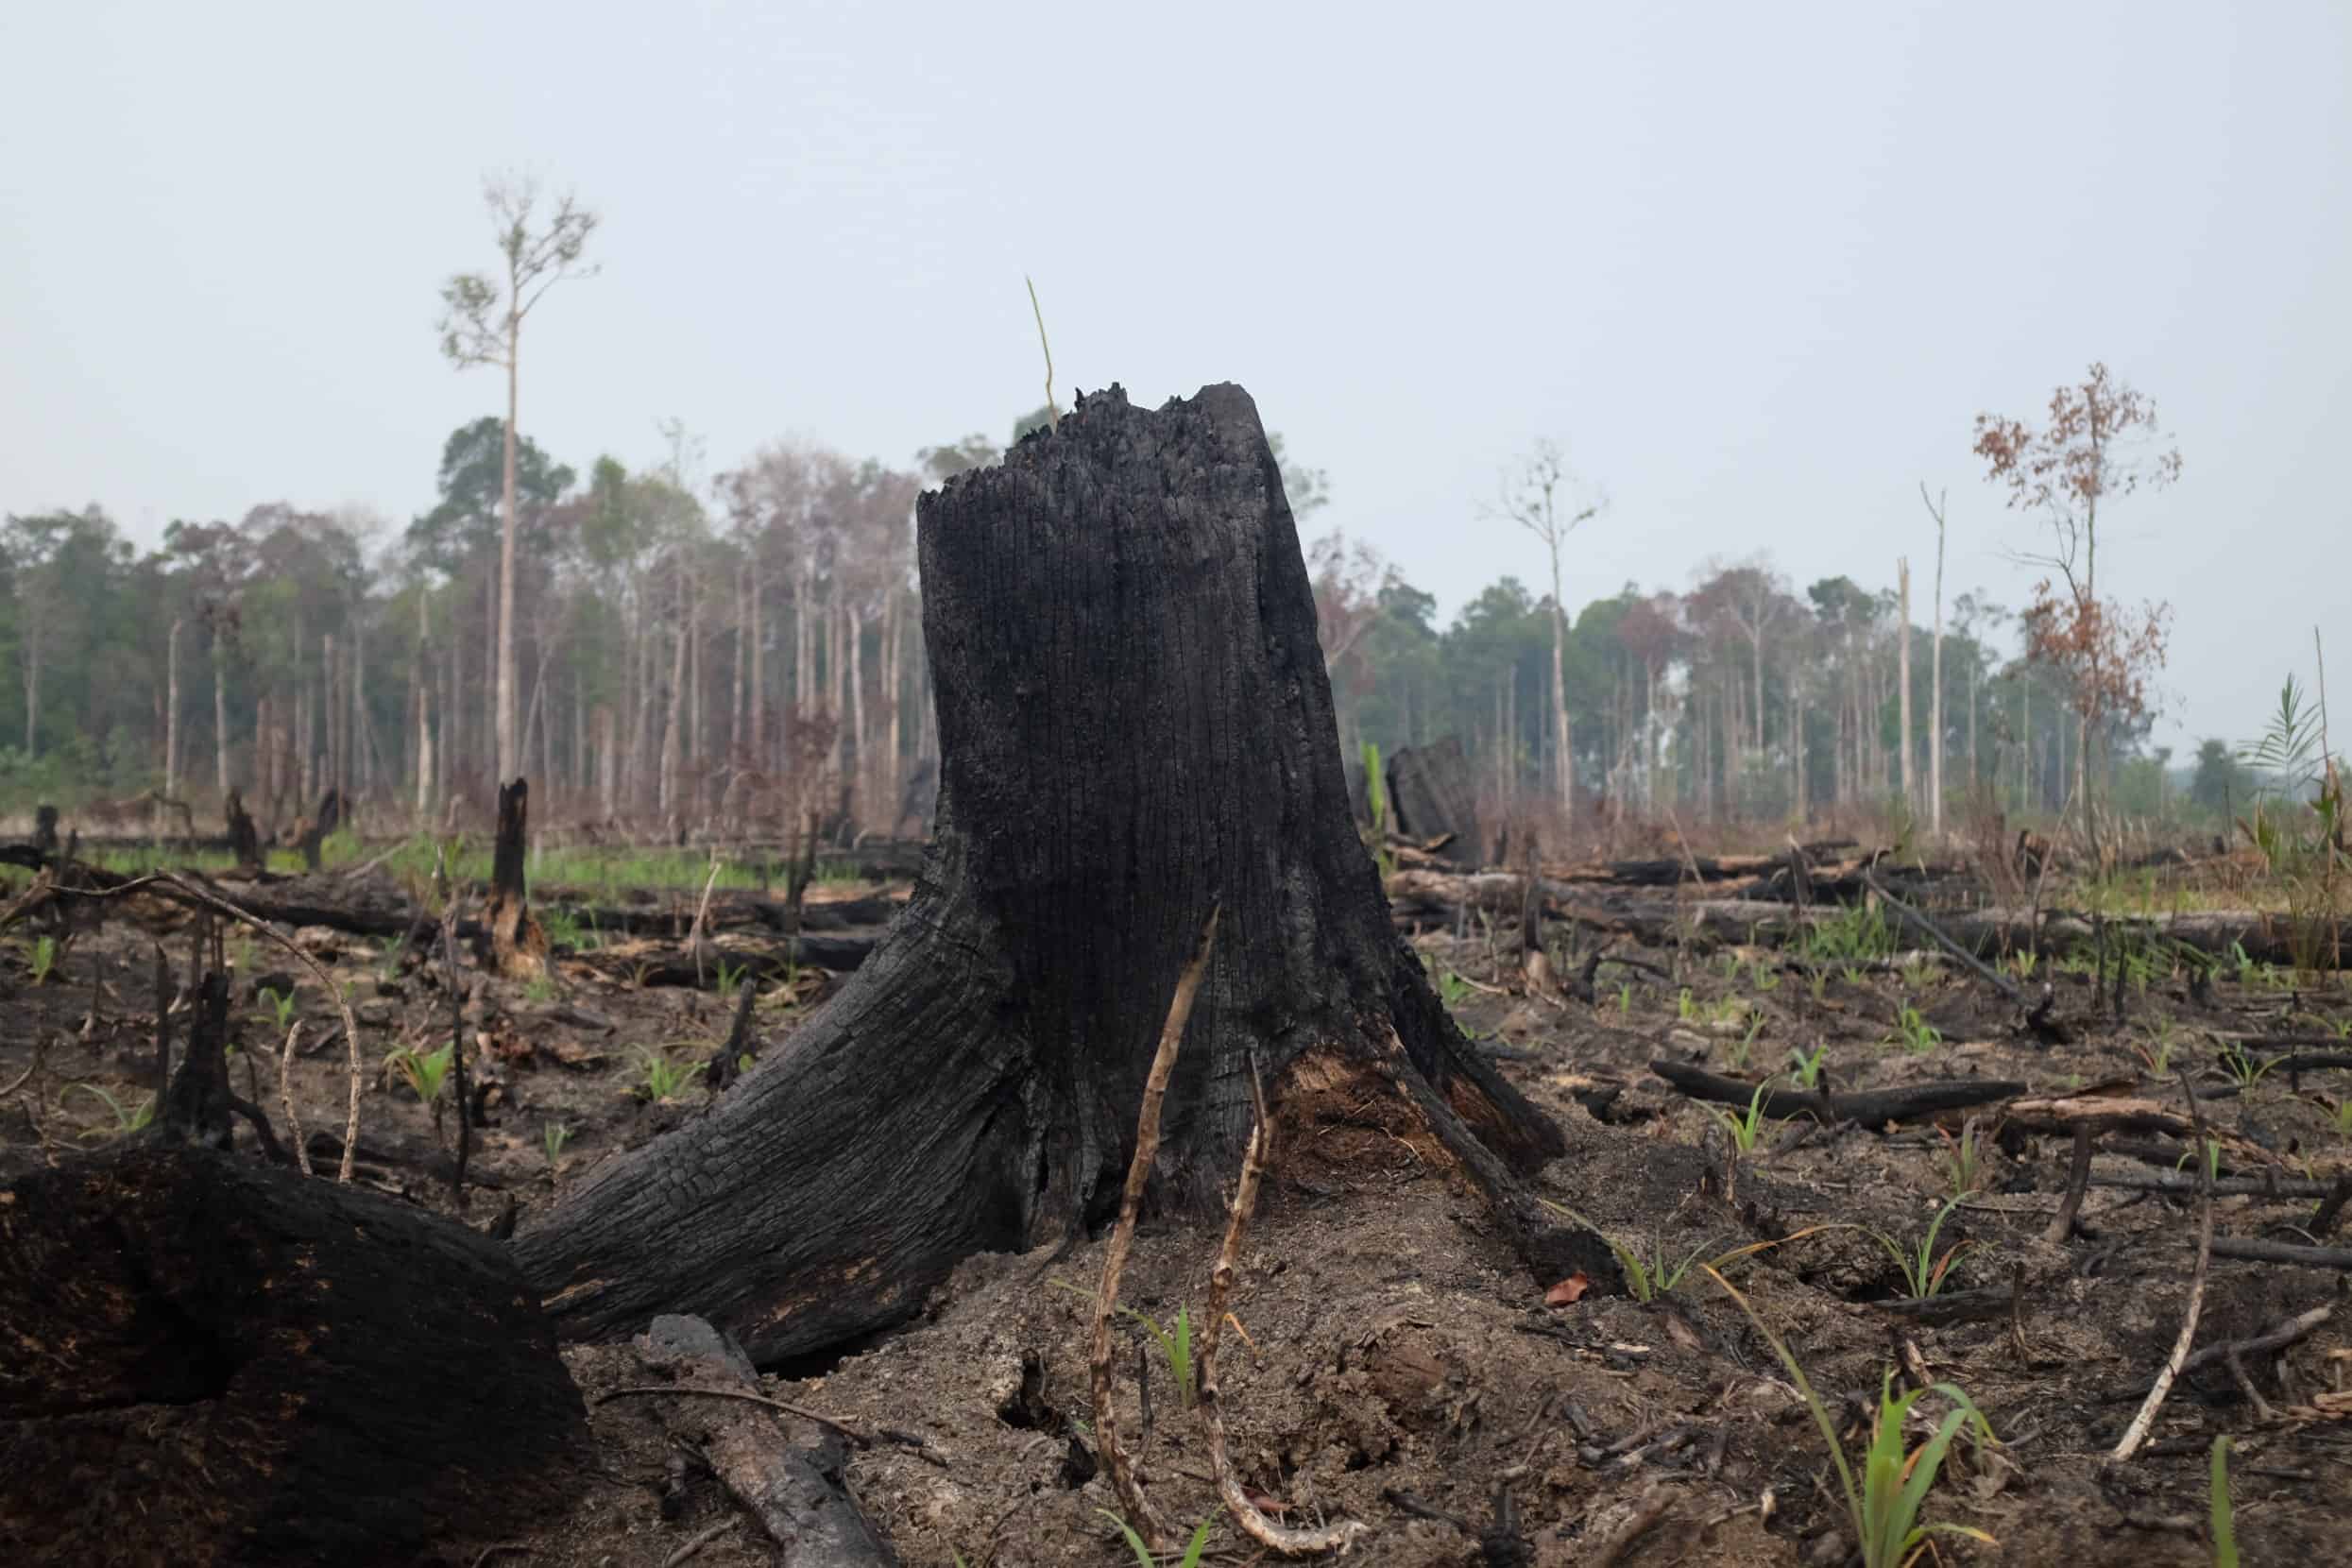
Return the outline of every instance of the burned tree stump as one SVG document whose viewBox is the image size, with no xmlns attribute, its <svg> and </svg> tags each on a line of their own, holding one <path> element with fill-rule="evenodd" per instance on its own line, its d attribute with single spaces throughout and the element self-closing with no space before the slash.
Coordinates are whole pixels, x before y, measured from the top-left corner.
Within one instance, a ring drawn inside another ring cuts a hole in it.
<svg viewBox="0 0 2352 1568">
<path fill-rule="evenodd" d="M 36 808 L 33 845 L 43 855 L 55 855 L 60 847 L 58 826 L 60 814 L 57 806 L 43 803 Z"/>
<path fill-rule="evenodd" d="M 1452 835 L 1438 853 L 1447 862 L 1466 871 L 1478 869 L 1481 850 L 1474 803 L 1474 786 L 1458 738 L 1450 736 L 1424 747 L 1401 749 L 1389 758 L 1386 769 L 1388 794 L 1401 833 L 1425 842 Z"/>
<path fill-rule="evenodd" d="M 1583 1238 L 1547 1227 L 1518 1176 L 1564 1150 L 1559 1130 L 1471 1051 L 1391 923 L 1375 867 L 1352 823 L 1308 577 L 1274 462 L 1248 394 L 1227 384 L 1148 412 L 1115 388 L 919 503 L 919 551 L 943 761 L 934 839 L 910 904 L 844 990 L 691 1124 L 607 1163 L 517 1238 L 518 1256 L 567 1335 L 615 1338 L 667 1311 L 695 1312 L 733 1334 L 763 1363 L 839 1344 L 910 1316 L 963 1256 L 1031 1248 L 1108 1219 L 1118 1204 L 1144 1082 L 1172 990 L 1212 902 L 1222 902 L 1223 928 L 1167 1099 L 1155 1192 L 1169 1208 L 1213 1211 L 1251 1133 L 1253 1064 L 1268 1082 L 1294 1160 L 1345 1163 L 1402 1137 L 1434 1167 L 1463 1171 L 1484 1191 L 1534 1273 L 1553 1281 L 1592 1261 Z"/>
<path fill-rule="evenodd" d="M 323 793 L 315 813 L 298 826 L 297 845 L 303 857 L 306 870 L 320 870 L 323 841 L 335 831 L 347 813 L 347 802 L 342 790 L 330 786 Z"/>
<path fill-rule="evenodd" d="M 545 973 L 549 944 L 544 930 L 529 912 L 525 884 L 525 858 L 527 847 L 527 781 L 521 778 L 499 788 L 491 884 L 486 900 L 486 963 L 511 979 L 532 979 Z"/>
<path fill-rule="evenodd" d="M 502 1532 L 558 1499 L 586 1440 L 585 1413 L 542 1317 L 503 1248 L 462 1228 L 354 1187 L 316 1181 L 184 1143 L 144 1143 L 24 1177 L 0 1193 L 0 1561 L 26 1563 L 237 1565 L 417 1562 L 425 1544 Z"/>
<path fill-rule="evenodd" d="M 244 807 L 239 791 L 232 787 L 228 793 L 225 804 L 226 826 L 231 850 L 237 865 L 243 869 L 256 871 L 262 869 L 264 863 L 258 830 Z"/>
</svg>

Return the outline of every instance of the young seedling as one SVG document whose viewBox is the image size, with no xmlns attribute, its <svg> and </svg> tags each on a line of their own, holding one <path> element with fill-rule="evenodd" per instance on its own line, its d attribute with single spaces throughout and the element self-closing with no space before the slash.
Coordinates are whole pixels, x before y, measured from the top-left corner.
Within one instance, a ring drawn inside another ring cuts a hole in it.
<svg viewBox="0 0 2352 1568">
<path fill-rule="evenodd" d="M 1621 1017 L 1629 1016 L 1632 995 L 1632 985 L 1628 982 L 1621 982 L 1618 992 L 1618 1002 Z"/>
<path fill-rule="evenodd" d="M 1956 1201 L 1979 1190 L 1984 1182 L 1978 1136 L 1979 1117 L 1967 1117 L 1957 1139 L 1938 1127 L 1945 1147 L 1939 1162 L 1952 1198 Z"/>
<path fill-rule="evenodd" d="M 33 985 L 46 985 L 55 968 L 58 952 L 56 937 L 49 935 L 43 935 L 37 939 L 31 950 L 29 962 Z"/>
<path fill-rule="evenodd" d="M 749 967 L 748 963 L 731 965 L 722 958 L 717 963 L 717 991 L 719 998 L 724 1002 L 731 1002 L 735 997 Z"/>
<path fill-rule="evenodd" d="M 1827 1047 L 1825 1043 L 1816 1046 L 1810 1054 L 1793 1047 L 1788 1055 L 1793 1067 L 1796 1085 L 1809 1091 L 1818 1087 L 1820 1075 L 1825 1064 Z"/>
<path fill-rule="evenodd" d="M 658 1102 L 671 1099 L 685 1086 L 692 1072 L 691 1066 L 682 1066 L 671 1059 L 665 1051 L 640 1047 L 638 1050 L 640 1065 L 640 1076 L 638 1087 L 649 1101 Z"/>
<path fill-rule="evenodd" d="M 2241 1093 L 2250 1092 L 2272 1068 L 2284 1059 L 2283 1054 L 2271 1056 L 2258 1062 L 2246 1050 L 2241 1043 L 2234 1043 L 2221 1055 L 2220 1064 L 2239 1086 Z"/>
<path fill-rule="evenodd" d="M 1729 1059 L 1732 1071 L 1736 1073 L 1745 1072 L 1751 1055 L 1754 1044 L 1765 1021 L 1760 1014 L 1751 1018 L 1747 1030 L 1741 1039 L 1730 1048 Z"/>
<path fill-rule="evenodd" d="M 441 1137 L 442 1100 L 454 1056 L 453 1042 L 431 1052 L 420 1052 L 411 1048 L 399 1048 L 385 1055 L 383 1066 L 387 1082 L 397 1076 L 431 1112 L 436 1141 Z"/>
<path fill-rule="evenodd" d="M 555 1167 L 571 1133 L 567 1123 L 557 1121 L 544 1124 L 542 1136 L 543 1148 L 546 1159 L 551 1170 Z"/>
<path fill-rule="evenodd" d="M 1755 1085 L 1746 1111 L 1742 1114 L 1714 1108 L 1712 1113 L 1728 1133 L 1739 1153 L 1745 1154 L 1752 1151 L 1757 1141 L 1763 1121 L 1762 1101 L 1770 1085 L 1767 1080 Z"/>
<path fill-rule="evenodd" d="M 1697 1011 L 1693 991 L 1687 986 L 1679 991 L 1677 1003 L 1679 1019 L 1686 1023 L 1694 1020 Z"/>
<path fill-rule="evenodd" d="M 1156 1319 L 1133 1307 L 1122 1304 L 1116 1310 L 1141 1326 L 1159 1346 L 1184 1408 L 1192 1408 L 1196 1394 L 1192 1327 L 1187 1306 L 1181 1303 L 1171 1325 L 1164 1327 Z M 1095 1293 L 1058 1277 L 1048 1283 L 1091 1301 Z"/>
<path fill-rule="evenodd" d="M 1960 1387 L 1948 1383 L 1934 1384 L 1932 1390 L 1952 1406 L 1925 1441 L 1906 1454 L 1902 1427 L 1925 1389 L 1894 1396 L 1890 1372 L 1883 1382 L 1882 1400 L 1859 1480 L 1839 1439 L 1838 1424 L 1785 1343 L 1764 1321 L 1745 1297 L 1711 1266 L 1707 1271 L 1749 1319 L 1791 1375 L 1823 1436 L 1835 1469 L 1865 1568 L 1906 1568 L 1932 1533 L 1948 1533 L 1997 1546 L 1993 1538 L 1978 1528 L 1944 1523 L 1921 1523 L 1920 1510 L 1955 1438 L 1969 1429 L 1981 1444 L 1998 1443 L 1986 1419 Z"/>
<path fill-rule="evenodd" d="M 1712 1272 L 1742 1257 L 1814 1234 L 1824 1227 L 1812 1227 L 1784 1237 L 1742 1245 L 1721 1253 L 1702 1264 L 1699 1255 L 1706 1251 L 1704 1242 L 1678 1263 L 1669 1260 L 1661 1238 L 1653 1236 L 1650 1253 L 1646 1258 L 1632 1246 L 1602 1229 L 1576 1210 L 1547 1199 L 1538 1201 L 1602 1239 L 1617 1261 L 1635 1300 L 1645 1305 L 1675 1291 L 1696 1265 Z"/>
<path fill-rule="evenodd" d="M 2213 1568 L 2239 1568 L 2240 1559 L 2234 1537 L 2234 1518 L 2227 1466 L 2229 1440 L 2226 1434 L 2215 1437 L 2210 1455 L 2209 1509 Z"/>
<path fill-rule="evenodd" d="M 291 987 L 282 995 L 274 988 L 264 987 L 259 991 L 259 998 L 265 1003 L 269 1011 L 262 1014 L 264 1020 L 271 1022 L 281 1036 L 291 1027 L 297 1008 L 297 997 Z"/>
<path fill-rule="evenodd" d="M 1959 1255 L 1975 1244 L 1966 1240 L 1956 1243 L 1938 1256 L 1934 1250 L 1941 1226 L 1958 1205 L 1957 1198 L 1945 1202 L 1914 1250 L 1908 1251 L 1891 1238 L 1876 1231 L 1866 1232 L 1887 1252 L 1899 1270 L 1908 1297 L 1923 1300 L 1938 1295 Z"/>
<path fill-rule="evenodd" d="M 1096 1511 L 1116 1525 L 1137 1559 L 1140 1568 L 1161 1568 L 1140 1536 L 1120 1515 L 1099 1508 Z M 1213 1519 L 1203 1519 L 1197 1526 L 1178 1564 L 1178 1568 L 1198 1568 L 1213 1525 Z M 959 1553 L 957 1561 L 963 1562 Z"/>
<path fill-rule="evenodd" d="M 1888 1043 L 1900 1043 L 1906 1050 L 1914 1054 L 1925 1053 L 1942 1043 L 1943 1036 L 1914 1005 L 1905 1004 L 1898 1018 L 1897 1034 L 1889 1037 Z"/>
<path fill-rule="evenodd" d="M 542 973 L 534 976 L 525 982 L 524 993 L 526 1000 L 536 1004 L 542 1004 L 554 1000 L 557 993 L 554 980 L 552 974 Z"/>
<path fill-rule="evenodd" d="M 155 1097 L 151 1095 L 134 1110 L 126 1108 L 116 1097 L 104 1088 L 92 1083 L 77 1082 L 68 1085 L 67 1092 L 79 1089 L 100 1099 L 115 1118 L 114 1135 L 121 1136 L 141 1131 L 152 1122 L 156 1105 Z M 102 1130 L 94 1130 L 82 1135 L 89 1136 L 102 1135 Z"/>
</svg>

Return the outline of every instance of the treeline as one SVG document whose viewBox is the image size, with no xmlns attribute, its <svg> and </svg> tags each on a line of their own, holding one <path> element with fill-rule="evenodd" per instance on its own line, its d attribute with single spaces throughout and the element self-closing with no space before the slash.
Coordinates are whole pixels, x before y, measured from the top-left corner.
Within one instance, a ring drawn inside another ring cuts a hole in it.
<svg viewBox="0 0 2352 1568">
<path fill-rule="evenodd" d="M 1571 613 L 1561 657 L 1579 814 L 1625 811 L 1765 821 L 1907 801 L 1924 816 L 1937 669 L 1931 607 L 1915 604 L 1910 633 L 1910 775 L 1904 769 L 1900 593 L 1838 574 L 1797 589 L 1764 559 L 1705 567 L 1683 591 L 1624 588 Z M 1559 761 L 1552 724 L 1553 659 L 1550 601 L 1506 575 L 1440 625 L 1434 601 L 1372 553 L 1331 535 L 1313 551 L 1319 602 L 1346 747 L 1417 745 L 1458 736 L 1491 804 L 1556 798 Z M 1957 594 L 1946 608 L 1941 664 L 1944 795 L 1952 812 L 1972 794 L 2005 809 L 2054 811 L 2065 802 L 2084 737 L 2065 673 L 2002 650 L 2001 635 L 2015 616 L 1979 590 Z M 2143 753 L 2149 721 L 2109 724 L 2108 746 L 2092 748 L 2121 810 L 2145 814 L 2168 804 L 2167 752 Z"/>
<path fill-rule="evenodd" d="M 1000 454 L 982 435 L 923 451 L 907 468 L 852 459 L 815 441 L 777 441 L 705 481 L 690 441 L 674 432 L 666 460 L 633 469 L 608 455 L 576 471 L 526 437 L 518 444 L 517 665 L 521 768 L 559 811 L 686 823 L 730 812 L 796 821 L 811 809 L 885 831 L 922 809 L 935 746 L 912 553 L 912 504 L 921 488 Z M 15 799 L 241 790 L 264 824 L 289 821 L 330 786 L 431 819 L 450 802 L 486 799 L 494 743 L 503 424 L 487 418 L 453 431 L 440 454 L 435 506 L 403 526 L 273 503 L 232 520 L 178 520 L 143 554 L 99 509 L 9 517 L 0 534 L 0 645 L 20 677 L 0 692 L 0 785 Z M 1626 588 L 1572 615 L 1561 656 L 1579 808 L 1764 819 L 1892 800 L 1902 793 L 1901 622 L 1896 591 L 1833 576 L 1797 590 L 1763 561 L 1709 567 L 1682 592 Z M 1326 533 L 1309 550 L 1347 750 L 1459 737 L 1497 802 L 1555 794 L 1550 604 L 1507 574 L 1440 626 L 1433 600 L 1370 552 Z M 2005 804 L 2054 810 L 2064 798 L 2083 738 L 2062 674 L 1998 650 L 2009 614 L 1978 591 L 1948 605 L 1941 668 L 1946 798 L 1981 786 Z M 1912 800 L 1924 791 L 1935 668 L 1927 614 L 1910 631 Z M 2161 768 L 2132 756 L 2145 723 L 2096 753 L 2119 758 L 2119 805 L 2162 793 Z M 1304 534 L 1329 495 L 1323 474 L 1284 462 L 1285 482 Z"/>
</svg>

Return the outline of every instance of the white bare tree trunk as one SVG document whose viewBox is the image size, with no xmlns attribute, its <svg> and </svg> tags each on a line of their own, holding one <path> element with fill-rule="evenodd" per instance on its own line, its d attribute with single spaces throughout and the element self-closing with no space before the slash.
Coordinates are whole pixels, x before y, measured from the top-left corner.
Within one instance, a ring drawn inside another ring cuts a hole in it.
<svg viewBox="0 0 2352 1568">
<path fill-rule="evenodd" d="M 1906 810 L 1916 809 L 1917 798 L 1914 787 L 1911 648 L 1910 582 L 1907 557 L 1898 562 L 1899 592 L 1899 727 L 1901 792 Z"/>
</svg>

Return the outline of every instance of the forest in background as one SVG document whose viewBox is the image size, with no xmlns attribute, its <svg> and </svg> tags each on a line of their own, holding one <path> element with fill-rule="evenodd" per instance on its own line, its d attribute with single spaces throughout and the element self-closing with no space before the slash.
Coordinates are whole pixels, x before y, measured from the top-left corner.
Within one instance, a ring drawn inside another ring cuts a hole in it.
<svg viewBox="0 0 2352 1568">
<path fill-rule="evenodd" d="M 671 425 L 661 460 L 633 469 L 608 454 L 577 469 L 520 439 L 516 622 L 523 770 L 557 812 L 697 823 L 726 810 L 782 815 L 817 780 L 828 813 L 846 784 L 853 821 L 886 832 L 935 751 L 912 545 L 915 495 L 1000 451 L 980 435 L 924 451 L 906 468 L 850 458 L 813 440 L 779 440 L 708 476 L 694 441 Z M 428 814 L 489 794 L 503 426 L 492 416 L 452 431 L 439 457 L 435 505 L 402 527 L 365 515 L 267 503 L 234 520 L 177 520 L 143 554 L 101 509 L 9 517 L 0 538 L 0 649 L 18 677 L 0 689 L 0 787 L 16 805 L 161 788 L 181 799 L 241 789 L 264 823 L 289 821 L 332 783 L 364 800 Z M 1864 571 L 1795 586 L 1762 557 L 1700 565 L 1679 589 L 1628 584 L 1566 616 L 1560 660 L 1578 809 L 1764 821 L 1886 805 L 1904 796 L 1900 594 Z M 1284 479 L 1308 551 L 1347 754 L 1458 739 L 1496 803 L 1558 795 L 1550 597 L 1509 571 L 1441 623 L 1434 599 L 1371 550 L 1321 526 L 1332 495 L 1326 475 L 1284 459 Z M 2010 811 L 2055 811 L 2066 799 L 2084 732 L 2064 671 L 2017 653 L 2018 614 L 1971 588 L 1950 597 L 1940 663 L 1947 800 L 1977 791 Z M 2225 803 L 2243 785 L 2228 747 L 2208 741 L 2184 790 L 2142 712 L 2106 724 L 2114 807 L 2138 815 Z M 1912 799 L 1923 789 L 1935 673 L 1930 614 L 1915 572 L 1910 664 Z M 1015 423 L 1014 439 L 1046 420 L 1043 408 Z"/>
</svg>

